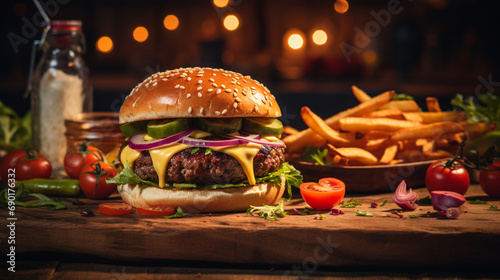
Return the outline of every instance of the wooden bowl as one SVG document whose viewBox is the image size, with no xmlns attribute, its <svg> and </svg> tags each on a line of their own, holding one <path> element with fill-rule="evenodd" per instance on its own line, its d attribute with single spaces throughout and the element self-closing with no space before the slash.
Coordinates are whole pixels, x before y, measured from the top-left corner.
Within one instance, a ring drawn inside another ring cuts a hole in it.
<svg viewBox="0 0 500 280">
<path fill-rule="evenodd" d="M 425 186 L 425 175 L 428 168 L 435 160 L 410 163 L 405 163 L 388 166 L 351 166 L 347 167 L 325 166 L 316 165 L 307 162 L 290 160 L 289 162 L 296 168 L 301 171 L 301 173 L 304 177 L 304 182 L 317 182 L 320 178 L 333 177 L 342 180 L 346 186 L 346 193 L 354 194 L 355 193 L 371 193 L 394 192 L 401 180 L 405 180 L 409 188 L 416 188 Z"/>
</svg>

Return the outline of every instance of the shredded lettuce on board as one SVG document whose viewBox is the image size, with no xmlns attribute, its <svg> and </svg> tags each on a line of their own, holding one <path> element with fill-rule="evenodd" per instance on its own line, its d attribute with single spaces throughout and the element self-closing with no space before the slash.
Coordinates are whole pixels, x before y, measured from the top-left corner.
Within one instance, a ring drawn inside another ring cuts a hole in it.
<svg viewBox="0 0 500 280">
<path fill-rule="evenodd" d="M 451 100 L 451 104 L 463 110 L 467 117 L 468 122 L 472 123 L 485 122 L 500 122 L 500 97 L 496 96 L 491 93 L 488 93 L 477 95 L 477 99 L 471 96 L 464 98 L 463 94 L 458 94 Z M 500 128 L 497 124 L 497 130 L 499 130 Z"/>
</svg>

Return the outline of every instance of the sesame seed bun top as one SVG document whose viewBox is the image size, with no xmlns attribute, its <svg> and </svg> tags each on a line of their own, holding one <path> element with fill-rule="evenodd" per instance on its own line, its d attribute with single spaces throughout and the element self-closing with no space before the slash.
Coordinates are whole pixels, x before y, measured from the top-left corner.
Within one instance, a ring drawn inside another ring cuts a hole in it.
<svg viewBox="0 0 500 280">
<path fill-rule="evenodd" d="M 220 118 L 245 117 L 268 117 L 275 118 L 281 116 L 281 112 L 275 98 L 266 87 L 257 81 L 238 73 L 220 69 L 204 68 L 181 68 L 154 74 L 136 86 L 126 98 L 119 112 L 119 120 L 120 124 L 143 120 L 170 118 L 209 118 L 213 117 Z"/>
</svg>

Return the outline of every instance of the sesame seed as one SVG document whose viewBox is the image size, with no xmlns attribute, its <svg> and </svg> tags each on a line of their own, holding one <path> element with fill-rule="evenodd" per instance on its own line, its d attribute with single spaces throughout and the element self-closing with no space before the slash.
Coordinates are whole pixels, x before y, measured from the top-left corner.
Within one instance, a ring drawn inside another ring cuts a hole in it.
<svg viewBox="0 0 500 280">
<path fill-rule="evenodd" d="M 224 84 L 221 84 L 221 86 L 224 90 L 226 88 Z"/>
<path fill-rule="evenodd" d="M 246 77 L 244 78 L 251 79 L 251 76 L 247 75 L 243 77 Z"/>
<path fill-rule="evenodd" d="M 221 114 L 223 115 L 227 113 L 227 109 L 224 109 Z"/>
<path fill-rule="evenodd" d="M 240 103 L 243 101 L 241 99 L 237 98 L 235 98 L 235 101 Z"/>
<path fill-rule="evenodd" d="M 217 115 L 220 115 L 220 112 L 219 111 L 215 111 L 216 116 Z"/>
<path fill-rule="evenodd" d="M 275 112 L 275 115 L 277 118 L 279 114 L 277 113 L 279 112 Z"/>
<path fill-rule="evenodd" d="M 238 90 L 237 87 L 236 89 L 235 87 L 234 92 L 236 92 L 237 94 Z"/>
<path fill-rule="evenodd" d="M 199 91 L 198 93 L 198 97 L 200 97 L 201 99 L 202 95 Z"/>
<path fill-rule="evenodd" d="M 191 81 L 191 77 L 189 77 L 188 76 L 187 81 Z"/>
<path fill-rule="evenodd" d="M 200 112 L 200 114 L 203 114 L 204 110 L 203 107 L 201 107 Z"/>
<path fill-rule="evenodd" d="M 197 74 L 197 77 L 202 77 L 204 75 L 202 74 Z"/>
<path fill-rule="evenodd" d="M 253 85 L 251 88 L 252 90 L 256 90 L 256 89 Z"/>
<path fill-rule="evenodd" d="M 209 80 L 210 82 L 214 82 L 216 81 L 212 78 L 210 78 Z"/>
<path fill-rule="evenodd" d="M 189 99 L 191 96 L 191 94 L 187 94 L 186 97 L 187 98 Z"/>
<path fill-rule="evenodd" d="M 176 85 L 175 86 L 176 89 L 180 87 L 180 84 L 178 84 Z"/>
<path fill-rule="evenodd" d="M 213 87 L 217 87 L 217 84 L 215 83 L 212 84 Z"/>
<path fill-rule="evenodd" d="M 234 85 L 236 85 L 236 81 L 231 81 L 230 83 Z"/>
<path fill-rule="evenodd" d="M 198 84 L 201 84 L 203 81 L 202 80 L 198 80 Z"/>
<path fill-rule="evenodd" d="M 214 74 L 213 72 L 212 76 L 216 76 L 215 72 Z"/>
<path fill-rule="evenodd" d="M 229 88 L 225 90 L 226 92 L 230 93 L 231 92 L 231 88 L 230 90 Z"/>
<path fill-rule="evenodd" d="M 213 92 L 213 90 L 214 89 L 210 88 L 206 91 L 211 92 Z"/>
<path fill-rule="evenodd" d="M 247 80 L 243 79 L 243 82 L 246 83 L 247 83 Z"/>
<path fill-rule="evenodd" d="M 197 89 L 198 91 L 202 90 L 202 87 L 200 85 Z"/>
<path fill-rule="evenodd" d="M 162 78 L 162 81 L 167 81 L 169 79 L 165 78 Z"/>
<path fill-rule="evenodd" d="M 236 91 L 234 94 L 233 92 L 233 96 L 236 97 L 237 95 Z"/>
<path fill-rule="evenodd" d="M 221 93 L 221 89 L 217 89 L 216 94 L 220 94 Z"/>
<path fill-rule="evenodd" d="M 180 86 L 180 89 L 185 89 L 185 86 Z"/>
<path fill-rule="evenodd" d="M 257 106 L 255 104 L 254 109 L 257 113 L 259 110 Z"/>
<path fill-rule="evenodd" d="M 156 86 L 157 84 L 157 82 L 154 82 L 153 86 Z"/>
<path fill-rule="evenodd" d="M 188 113 L 192 113 L 192 109 L 193 111 L 192 107 L 189 107 L 188 109 Z"/>
<path fill-rule="evenodd" d="M 192 73 L 193 73 L 193 70 L 190 70 L 187 72 Z"/>
<path fill-rule="evenodd" d="M 237 108 L 238 104 L 237 102 L 234 102 L 233 105 L 234 108 Z"/>
</svg>

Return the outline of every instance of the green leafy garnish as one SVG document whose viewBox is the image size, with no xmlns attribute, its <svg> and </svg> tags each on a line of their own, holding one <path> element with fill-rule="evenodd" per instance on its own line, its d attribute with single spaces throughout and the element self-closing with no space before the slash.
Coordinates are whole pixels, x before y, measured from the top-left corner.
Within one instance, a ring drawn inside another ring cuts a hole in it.
<svg viewBox="0 0 500 280">
<path fill-rule="evenodd" d="M 465 98 L 462 94 L 458 94 L 451 100 L 451 104 L 456 106 L 463 110 L 467 117 L 467 121 L 471 123 L 486 122 L 500 122 L 500 98 L 493 94 L 488 92 L 488 93 L 477 95 L 477 100 L 472 96 Z M 500 129 L 497 124 L 497 130 Z"/>
<path fill-rule="evenodd" d="M 168 216 L 164 216 L 162 217 L 166 219 L 179 218 L 183 218 L 188 216 L 188 213 L 184 213 L 182 209 L 179 207 L 178 206 L 176 213 Z"/>
<path fill-rule="evenodd" d="M 430 196 L 426 196 L 426 197 L 420 199 L 415 202 L 419 205 L 432 205 L 432 201 Z"/>
<path fill-rule="evenodd" d="M 468 201 L 470 205 L 471 204 L 488 204 L 488 202 L 486 201 L 484 201 L 477 199 L 474 201 Z"/>
<path fill-rule="evenodd" d="M 403 93 L 397 93 L 395 94 L 394 95 L 392 100 L 394 101 L 401 100 L 415 100 L 413 99 L 415 98 L 410 95 Z"/>
<path fill-rule="evenodd" d="M 9 151 L 22 148 L 31 147 L 31 112 L 28 112 L 23 118 L 19 117 L 17 113 L 12 109 L 0 101 L 0 149 Z"/>
<path fill-rule="evenodd" d="M 489 206 L 488 210 L 495 211 L 500 211 L 500 208 L 499 210 L 498 206 L 491 204 L 490 203 L 490 208 Z"/>
<path fill-rule="evenodd" d="M 366 211 L 362 212 L 358 210 L 356 210 L 356 215 L 359 216 L 363 216 L 372 217 L 373 215 L 370 211 Z"/>
<path fill-rule="evenodd" d="M 206 148 L 205 153 L 205 155 L 208 155 L 212 153 L 212 150 L 210 148 Z"/>
<path fill-rule="evenodd" d="M 278 217 L 281 218 L 285 217 L 286 213 L 286 212 L 283 207 L 283 198 L 278 205 L 274 206 L 265 205 L 261 206 L 250 206 L 246 213 L 249 215 L 257 215 L 258 217 L 273 221 L 277 220 Z"/>
<path fill-rule="evenodd" d="M 347 208 L 355 208 L 357 206 L 362 206 L 362 203 L 358 202 L 357 200 L 353 198 L 346 202 L 343 202 L 340 206 L 340 207 Z"/>
<path fill-rule="evenodd" d="M 28 208 L 35 207 L 46 207 L 50 209 L 59 210 L 68 208 L 68 207 L 60 202 L 61 201 L 54 200 L 41 193 L 33 193 L 28 190 L 24 185 L 25 184 L 20 184 L 17 189 L 15 195 L 14 200 L 15 206 L 30 207 Z M 8 190 L 10 189 L 6 188 L 0 192 L 0 206 L 6 208 L 8 207 L 9 195 Z M 33 197 L 40 200 L 36 202 L 30 201 L 20 201 L 22 200 L 26 200 Z"/>
<path fill-rule="evenodd" d="M 314 219 L 318 220 L 322 220 L 326 219 L 326 216 L 323 214 L 316 214 L 315 218 Z"/>
<path fill-rule="evenodd" d="M 410 216 L 409 214 L 409 218 L 419 218 L 420 216 L 415 214 L 411 214 Z"/>
<path fill-rule="evenodd" d="M 307 146 L 303 155 L 302 154 L 302 159 L 303 161 L 312 162 L 318 165 L 325 165 L 324 159 L 328 153 L 328 149 L 323 149 L 323 150 L 319 147 L 317 147 Z"/>
<path fill-rule="evenodd" d="M 125 164 L 125 166 L 122 171 L 112 178 L 108 178 L 106 179 L 106 183 L 111 184 L 118 184 L 116 185 L 125 184 L 137 184 L 150 186 L 154 186 L 158 187 L 157 183 L 145 180 L 142 179 L 135 174 L 127 161 Z"/>
<path fill-rule="evenodd" d="M 385 206 L 385 205 L 387 201 L 387 199 L 386 199 L 382 202 L 383 203 L 378 206 Z"/>
<path fill-rule="evenodd" d="M 194 147 L 193 149 L 192 147 L 191 154 L 192 154 L 196 153 L 199 149 L 199 147 Z"/>
<path fill-rule="evenodd" d="M 292 198 L 292 186 L 300 189 L 300 186 L 303 182 L 303 177 L 300 172 L 300 171 L 296 169 L 291 165 L 286 162 L 281 165 L 280 169 L 273 172 L 268 173 L 268 175 L 256 179 L 257 184 L 264 183 L 274 183 L 280 185 L 281 183 L 281 176 L 284 176 L 286 181 L 286 186 L 288 194 L 287 202 Z"/>
</svg>

